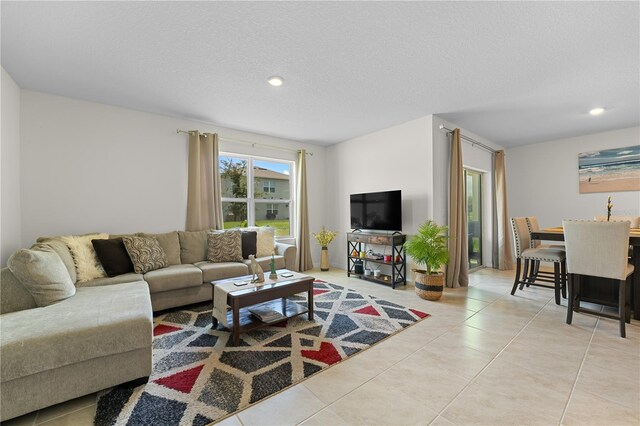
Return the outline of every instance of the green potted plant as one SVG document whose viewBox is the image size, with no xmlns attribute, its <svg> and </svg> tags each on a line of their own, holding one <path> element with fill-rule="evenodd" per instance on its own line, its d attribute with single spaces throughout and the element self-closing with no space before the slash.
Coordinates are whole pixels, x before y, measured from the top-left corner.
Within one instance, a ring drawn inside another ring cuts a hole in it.
<svg viewBox="0 0 640 426">
<path fill-rule="evenodd" d="M 421 298 L 429 300 L 439 300 L 442 294 L 444 283 L 444 273 L 440 271 L 441 266 L 448 263 L 449 257 L 446 234 L 447 230 L 447 226 L 438 226 L 433 220 L 428 220 L 419 227 L 417 234 L 410 238 L 404 245 L 407 255 L 411 257 L 418 266 L 424 265 L 426 269 L 414 269 L 415 275 L 415 291 Z"/>
</svg>

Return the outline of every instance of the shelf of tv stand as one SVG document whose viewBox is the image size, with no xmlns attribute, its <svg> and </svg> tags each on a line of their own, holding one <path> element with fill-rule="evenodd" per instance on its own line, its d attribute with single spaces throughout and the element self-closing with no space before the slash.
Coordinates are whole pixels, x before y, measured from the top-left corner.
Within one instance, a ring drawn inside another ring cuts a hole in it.
<svg viewBox="0 0 640 426">
<path fill-rule="evenodd" d="M 352 259 L 360 260 L 369 262 L 373 262 L 375 263 L 389 265 L 400 264 L 401 262 L 384 261 L 383 259 L 371 258 L 367 257 L 363 258 L 356 256 L 349 255 L 348 257 Z"/>
<path fill-rule="evenodd" d="M 361 279 L 369 281 L 387 284 L 392 284 L 392 277 L 389 275 L 380 274 L 378 277 L 371 275 L 358 274 L 353 272 L 348 272 L 348 276 L 355 276 Z M 406 284 L 406 282 L 402 280 L 396 280 L 395 284 Z"/>
</svg>

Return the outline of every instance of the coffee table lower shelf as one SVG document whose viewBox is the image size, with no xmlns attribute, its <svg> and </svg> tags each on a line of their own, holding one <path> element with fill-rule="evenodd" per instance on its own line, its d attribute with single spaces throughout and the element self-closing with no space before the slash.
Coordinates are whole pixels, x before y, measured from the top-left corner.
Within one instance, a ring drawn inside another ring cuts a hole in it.
<svg viewBox="0 0 640 426">
<path fill-rule="evenodd" d="M 278 323 L 290 318 L 309 313 L 308 309 L 301 305 L 285 298 L 262 303 L 239 309 L 239 326 L 237 332 L 240 334 L 262 327 Z M 258 306 L 280 312 L 284 315 L 283 316 L 271 322 L 264 322 L 255 317 L 249 310 L 254 306 Z M 233 310 L 227 311 L 227 321 L 230 330 L 234 332 L 235 339 L 235 329 L 233 319 Z M 212 323 L 213 328 L 217 327 L 219 321 L 214 317 Z M 233 343 L 236 345 L 239 343 Z"/>
</svg>

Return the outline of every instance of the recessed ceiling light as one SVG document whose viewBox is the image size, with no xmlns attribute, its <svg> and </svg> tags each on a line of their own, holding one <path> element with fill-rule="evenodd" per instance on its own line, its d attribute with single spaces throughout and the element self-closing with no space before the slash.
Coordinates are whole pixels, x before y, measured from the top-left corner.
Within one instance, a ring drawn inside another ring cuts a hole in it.
<svg viewBox="0 0 640 426">
<path fill-rule="evenodd" d="M 282 77 L 276 76 L 272 76 L 268 78 L 268 82 L 273 86 L 277 87 L 282 85 L 284 81 Z"/>
<path fill-rule="evenodd" d="M 589 114 L 592 115 L 599 115 L 603 113 L 604 112 L 604 108 L 598 107 L 599 108 L 594 108 L 589 111 Z"/>
</svg>

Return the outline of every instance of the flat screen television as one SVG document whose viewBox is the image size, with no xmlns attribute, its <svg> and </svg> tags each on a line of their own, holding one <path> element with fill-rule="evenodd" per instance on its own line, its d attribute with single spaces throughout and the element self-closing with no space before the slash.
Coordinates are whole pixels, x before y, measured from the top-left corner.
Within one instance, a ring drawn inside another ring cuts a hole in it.
<svg viewBox="0 0 640 426">
<path fill-rule="evenodd" d="M 351 226 L 354 229 L 401 231 L 402 225 L 401 190 L 355 194 L 350 194 L 350 204 Z"/>
</svg>

